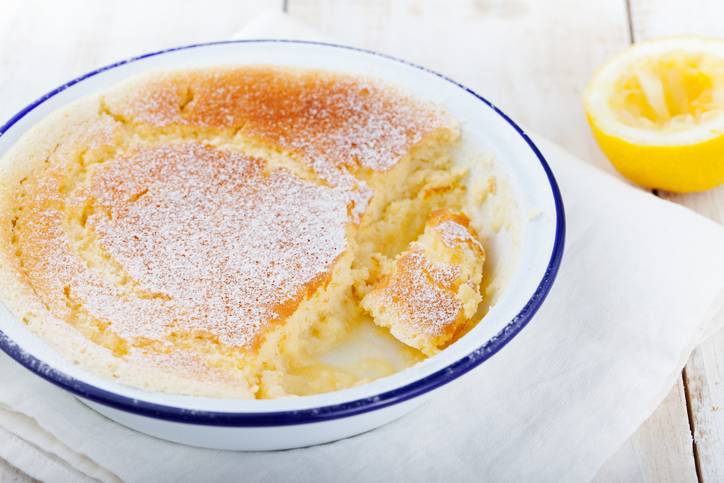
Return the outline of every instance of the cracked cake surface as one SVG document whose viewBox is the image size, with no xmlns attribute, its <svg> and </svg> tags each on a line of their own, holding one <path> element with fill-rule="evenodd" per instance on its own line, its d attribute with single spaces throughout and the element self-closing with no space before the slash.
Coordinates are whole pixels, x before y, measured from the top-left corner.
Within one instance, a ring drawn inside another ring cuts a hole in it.
<svg viewBox="0 0 724 483">
<path fill-rule="evenodd" d="M 457 215 L 441 219 L 438 210 L 460 213 L 467 201 L 466 170 L 455 166 L 451 153 L 459 137 L 455 122 L 439 108 L 413 98 L 379 81 L 343 74 L 268 66 L 244 66 L 155 73 L 135 78 L 107 92 L 81 100 L 53 114 L 31 129 L 2 160 L 0 172 L 2 295 L 12 312 L 66 357 L 94 371 L 138 387 L 175 393 L 230 397 L 265 398 L 338 390 L 395 372 L 435 352 L 381 328 L 379 335 L 400 352 L 395 362 L 366 360 L 367 375 L 326 362 L 323 356 L 362 326 L 374 327 L 373 312 L 360 301 L 374 297 L 381 280 L 389 280 L 389 265 L 414 258 L 422 234 L 434 229 L 448 249 L 476 235 Z M 481 265 L 465 282 L 477 295 L 463 318 L 469 320 L 479 304 L 483 256 L 458 261 Z M 438 324 L 453 316 L 441 309 Z M 433 344 L 440 350 L 457 336 Z M 431 229 L 430 216 L 440 218 Z"/>
</svg>

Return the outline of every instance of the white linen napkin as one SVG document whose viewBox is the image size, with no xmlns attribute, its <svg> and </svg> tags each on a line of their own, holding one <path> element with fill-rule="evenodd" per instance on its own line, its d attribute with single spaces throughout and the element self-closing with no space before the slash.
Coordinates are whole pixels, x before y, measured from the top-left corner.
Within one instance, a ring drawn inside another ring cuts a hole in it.
<svg viewBox="0 0 724 483">
<path fill-rule="evenodd" d="M 535 319 L 506 348 L 470 373 L 445 387 L 432 401 L 414 413 L 384 427 L 350 439 L 312 448 L 266 453 L 237 453 L 191 448 L 151 438 L 115 424 L 84 406 L 69 394 L 36 377 L 4 355 L 0 356 L 0 456 L 30 475 L 42 480 L 219 481 L 234 479 L 249 481 L 445 481 L 581 481 L 591 479 L 600 467 L 661 402 L 670 389 L 693 348 L 724 319 L 712 320 L 724 302 L 724 228 L 696 214 L 628 185 L 580 161 L 550 142 L 535 138 L 560 182 L 568 223 L 564 260 L 552 291 Z M 259 18 L 242 34 L 247 37 L 313 38 L 314 32 L 279 13 Z"/>
</svg>

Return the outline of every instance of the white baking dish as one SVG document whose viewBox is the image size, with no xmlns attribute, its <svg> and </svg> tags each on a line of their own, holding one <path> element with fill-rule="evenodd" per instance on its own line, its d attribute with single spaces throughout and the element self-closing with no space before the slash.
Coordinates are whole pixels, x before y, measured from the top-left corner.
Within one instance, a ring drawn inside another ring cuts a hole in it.
<svg viewBox="0 0 724 483">
<path fill-rule="evenodd" d="M 135 430 L 180 443 L 221 449 L 262 450 L 291 448 L 322 443 L 364 432 L 404 415 L 435 394 L 434 390 L 471 370 L 499 351 L 530 321 L 550 289 L 562 257 L 564 233 L 563 205 L 553 174 L 538 149 L 514 122 L 488 101 L 456 82 L 423 68 L 372 52 L 330 44 L 277 40 L 256 40 L 223 42 L 186 46 L 145 55 L 93 71 L 56 89 L 25 108 L 0 129 L 0 153 L 1 157 L 25 131 L 51 112 L 79 98 L 101 91 L 135 74 L 151 70 L 197 67 L 227 64 L 277 64 L 326 69 L 374 76 L 388 81 L 421 98 L 442 104 L 462 125 L 466 142 L 493 156 L 514 195 L 520 224 L 516 237 L 516 261 L 493 307 L 472 331 L 439 354 L 401 372 L 361 386 L 325 394 L 269 400 L 217 399 L 152 393 L 106 380 L 64 360 L 4 308 L 0 306 L 0 347 L 14 359 L 38 375 L 72 393 L 99 412 Z"/>
</svg>

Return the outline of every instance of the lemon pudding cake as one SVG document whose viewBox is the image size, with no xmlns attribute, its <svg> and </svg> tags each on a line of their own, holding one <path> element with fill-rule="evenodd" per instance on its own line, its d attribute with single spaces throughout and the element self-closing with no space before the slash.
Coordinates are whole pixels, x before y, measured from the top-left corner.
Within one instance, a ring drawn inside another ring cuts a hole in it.
<svg viewBox="0 0 724 483">
<path fill-rule="evenodd" d="M 437 107 L 418 101 L 381 82 L 343 74 L 268 66 L 245 66 L 156 73 L 136 78 L 108 92 L 81 100 L 48 117 L 27 133 L 3 159 L 0 173 L 2 294 L 4 302 L 31 329 L 71 361 L 124 383 L 155 391 L 222 397 L 266 398 L 322 392 L 347 387 L 395 372 L 445 348 L 481 319 L 485 250 L 466 213 L 472 198 L 466 184 L 467 170 L 454 163 L 453 151 L 460 137 L 455 121 Z M 368 359 L 362 372 L 325 362 L 324 354 L 350 342 L 361 329 L 374 331 L 377 343 L 395 348 L 396 362 Z"/>
<path fill-rule="evenodd" d="M 485 252 L 466 216 L 440 210 L 432 213 L 422 235 L 397 257 L 372 290 L 362 299 L 362 306 L 373 315 L 375 323 L 383 327 L 387 327 L 396 338 L 428 355 L 433 355 L 446 346 L 475 314 L 482 299 L 480 289 Z"/>
</svg>

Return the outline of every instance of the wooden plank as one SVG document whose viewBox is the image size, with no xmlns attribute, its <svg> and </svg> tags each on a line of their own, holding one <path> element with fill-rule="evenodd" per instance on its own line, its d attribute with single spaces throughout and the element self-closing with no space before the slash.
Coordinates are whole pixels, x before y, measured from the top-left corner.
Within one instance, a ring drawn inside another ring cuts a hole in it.
<svg viewBox="0 0 724 483">
<path fill-rule="evenodd" d="M 289 11 L 329 37 L 348 44 L 369 48 L 414 61 L 444 73 L 471 87 L 497 104 L 515 119 L 556 141 L 580 157 L 612 171 L 592 139 L 581 109 L 581 92 L 594 68 L 630 44 L 626 2 L 580 2 L 573 0 L 538 2 L 531 0 L 498 1 L 493 0 L 437 2 L 424 0 L 382 1 L 289 0 Z M 597 481 L 661 481 L 668 474 L 680 481 L 694 481 L 696 477 L 685 400 L 680 379 L 671 395 L 601 471 Z"/>
<path fill-rule="evenodd" d="M 0 459 L 0 482 L 7 483 L 31 483 L 36 481 L 27 475 L 11 465 L 3 459 Z"/>
<path fill-rule="evenodd" d="M 715 482 L 724 481 L 724 332 L 720 332 L 708 340 L 695 350 L 688 363 L 685 373 L 699 475 L 703 482 Z M 632 27 L 636 40 L 645 40 L 661 36 L 680 35 L 702 35 L 724 38 L 724 3 L 719 0 L 699 0 L 682 2 L 671 0 L 631 0 Z M 659 193 L 665 198 L 688 207 L 724 225 L 724 186 L 707 192 L 683 195 L 666 193 Z"/>
<path fill-rule="evenodd" d="M 686 367 L 685 376 L 688 391 L 698 468 L 702 481 L 707 482 L 715 482 L 724 481 L 724 427 L 724 332 L 720 332 L 714 336 L 694 351 Z"/>
<path fill-rule="evenodd" d="M 632 20 L 632 28 L 635 42 L 657 37 L 677 35 L 700 35 L 724 38 L 724 3 L 720 0 L 629 0 Z"/>
<path fill-rule="evenodd" d="M 692 353 L 685 370 L 685 377 L 699 474 L 703 483 L 724 481 L 724 331 L 720 331 L 702 344 Z M 701 193 L 691 194 L 660 193 L 663 197 L 688 207 L 724 225 L 724 185 L 716 189 Z M 724 313 L 720 313 L 718 321 L 720 325 L 724 325 Z"/>
<path fill-rule="evenodd" d="M 34 99 L 64 82 L 95 68 L 132 56 L 173 46 L 228 38 L 261 11 L 272 8 L 281 10 L 283 1 L 247 0 L 160 0 L 156 1 L 138 0 L 109 1 L 71 0 L 60 2 L 48 2 L 40 0 L 3 0 L 0 22 L 0 90 L 3 94 L 3 101 L 0 105 L 0 119 L 4 120 Z"/>
<path fill-rule="evenodd" d="M 601 468 L 594 481 L 598 483 L 665 482 L 697 482 L 695 463 L 692 454 L 692 441 L 685 410 L 686 402 L 684 387 L 681 378 L 654 414 L 649 419 L 642 428 L 632 435 L 616 454 Z M 671 455 L 686 455 L 686 457 L 676 457 L 671 460 Z"/>
</svg>

